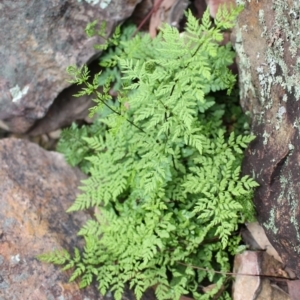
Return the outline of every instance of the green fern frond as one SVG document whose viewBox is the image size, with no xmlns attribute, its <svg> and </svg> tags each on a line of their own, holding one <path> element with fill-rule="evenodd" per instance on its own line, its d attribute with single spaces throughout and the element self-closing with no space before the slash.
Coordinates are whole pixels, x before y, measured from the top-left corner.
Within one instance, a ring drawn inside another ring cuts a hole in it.
<svg viewBox="0 0 300 300">
<path fill-rule="evenodd" d="M 129 283 L 138 300 L 150 286 L 156 286 L 155 292 L 158 299 L 178 299 L 189 292 L 197 299 L 210 299 L 222 290 L 227 283 L 224 275 L 214 273 L 214 269 L 225 272 L 230 269 L 229 257 L 239 249 L 239 237 L 233 234 L 241 223 L 254 217 L 254 208 L 251 199 L 257 183 L 248 176 L 241 176 L 240 168 L 243 151 L 255 137 L 244 134 L 244 130 L 230 132 L 224 124 L 231 99 L 226 93 L 232 92 L 236 79 L 227 67 L 233 62 L 234 54 L 230 46 L 220 46 L 219 42 L 222 38 L 222 29 L 232 27 L 240 8 L 224 9 L 218 13 L 214 27 L 207 10 L 204 14 L 201 25 L 188 11 L 186 30 L 183 35 L 175 28 L 165 24 L 154 41 L 146 34 L 138 34 L 130 40 L 135 28 L 119 29 L 106 44 L 107 50 L 99 61 L 104 70 L 88 82 L 89 72 L 87 68 L 70 67 L 69 72 L 74 78 L 74 83 L 83 84 L 83 88 L 78 95 L 93 94 L 95 107 L 90 110 L 95 119 L 93 126 L 74 126 L 64 131 L 59 146 L 69 162 L 84 169 L 90 177 L 82 181 L 81 193 L 67 212 L 85 209 L 94 209 L 99 212 L 82 227 L 79 233 L 86 240 L 83 251 L 75 249 L 73 257 L 63 251 L 41 257 L 45 261 L 66 265 L 65 269 L 74 268 L 70 280 L 80 279 L 80 287 L 86 287 L 96 278 L 101 295 L 111 291 L 116 299 L 121 299 L 125 284 Z M 213 283 L 215 288 L 205 293 L 197 288 L 204 281 Z M 90 34 L 97 32 L 96 23 L 92 23 L 87 29 Z M 113 96 L 109 93 L 113 84 L 118 96 Z M 219 299 L 228 299 L 228 294 L 225 290 Z M 98 91 L 101 84 L 104 91 Z"/>
</svg>

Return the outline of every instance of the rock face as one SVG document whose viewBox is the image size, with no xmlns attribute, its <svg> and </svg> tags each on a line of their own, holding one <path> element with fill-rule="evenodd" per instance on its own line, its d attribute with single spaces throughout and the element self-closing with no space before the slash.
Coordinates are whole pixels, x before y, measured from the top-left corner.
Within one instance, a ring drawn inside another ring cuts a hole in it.
<svg viewBox="0 0 300 300">
<path fill-rule="evenodd" d="M 235 46 L 237 53 L 240 78 L 241 98 L 243 108 L 251 113 L 253 121 L 252 126 L 253 133 L 257 136 L 248 149 L 244 164 L 244 172 L 254 177 L 260 185 L 256 192 L 254 201 L 256 206 L 259 222 L 263 226 L 270 241 L 278 252 L 284 264 L 295 272 L 298 278 L 300 274 L 300 249 L 299 245 L 300 235 L 300 203 L 299 199 L 300 191 L 300 137 L 299 133 L 300 123 L 300 40 L 299 32 L 300 24 L 300 2 L 291 0 L 283 1 L 267 1 L 245 1 L 245 9 L 240 15 L 235 33 Z"/>
<path fill-rule="evenodd" d="M 96 288 L 91 288 L 84 290 L 79 290 L 77 283 L 68 284 L 68 275 L 60 271 L 52 265 L 41 263 L 34 256 L 60 247 L 72 248 L 77 243 L 76 234 L 78 229 L 87 219 L 83 213 L 68 215 L 65 211 L 75 199 L 77 186 L 83 175 L 68 166 L 60 154 L 43 150 L 33 143 L 17 139 L 1 139 L 0 144 L 0 197 L 1 201 L 0 210 L 0 299 L 28 299 L 32 300 L 61 299 L 100 299 Z"/>
<path fill-rule="evenodd" d="M 15 1 L 3 0 L 0 4 L 0 40 L 0 119 L 4 121 L 11 131 L 22 133 L 26 132 L 36 121 L 44 117 L 54 100 L 62 90 L 69 86 L 68 77 L 65 70 L 67 66 L 72 65 L 82 66 L 100 54 L 93 48 L 94 44 L 104 42 L 100 37 L 87 38 L 84 30 L 87 23 L 95 20 L 102 21 L 107 21 L 107 35 L 109 35 L 117 24 L 129 17 L 139 0 L 59 0 L 49 0 L 41 1 L 33 0 Z"/>
</svg>

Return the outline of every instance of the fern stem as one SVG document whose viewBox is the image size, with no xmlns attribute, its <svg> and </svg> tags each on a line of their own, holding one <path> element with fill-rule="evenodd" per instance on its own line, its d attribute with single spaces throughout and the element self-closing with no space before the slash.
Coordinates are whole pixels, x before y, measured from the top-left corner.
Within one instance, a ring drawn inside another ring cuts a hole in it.
<svg viewBox="0 0 300 300">
<path fill-rule="evenodd" d="M 98 98 L 97 91 L 94 88 L 93 92 L 95 95 L 97 100 L 98 99 L 101 101 L 102 105 L 103 104 L 113 112 L 120 116 L 122 116 L 122 114 L 114 109 L 103 100 Z M 131 125 L 135 127 L 142 132 L 146 134 L 147 134 L 146 132 L 132 121 L 125 117 L 125 120 L 129 122 Z"/>
</svg>

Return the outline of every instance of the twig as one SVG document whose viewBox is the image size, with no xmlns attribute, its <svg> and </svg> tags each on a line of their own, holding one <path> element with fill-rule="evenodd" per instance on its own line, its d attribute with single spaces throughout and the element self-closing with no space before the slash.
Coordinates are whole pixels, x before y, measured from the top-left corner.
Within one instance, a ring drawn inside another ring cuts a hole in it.
<svg viewBox="0 0 300 300">
<path fill-rule="evenodd" d="M 241 276 L 260 277 L 273 279 L 279 281 L 292 281 L 297 280 L 299 279 L 295 279 L 287 278 L 282 276 L 278 276 L 261 274 L 252 274 L 242 273 L 228 272 L 212 270 L 209 269 L 186 264 L 181 262 L 177 262 L 181 265 L 188 266 L 186 267 L 191 267 L 194 269 L 202 270 L 208 272 L 225 275 L 231 276 L 235 276 L 239 275 Z"/>
<path fill-rule="evenodd" d="M 155 13 L 163 1 L 164 0 L 158 0 L 158 2 L 157 3 L 153 5 L 152 9 L 150 11 L 146 16 L 141 22 L 137 28 L 132 35 L 131 38 L 135 36 L 137 33 L 138 32 L 139 32 L 142 27 L 151 16 L 154 12 Z"/>
</svg>

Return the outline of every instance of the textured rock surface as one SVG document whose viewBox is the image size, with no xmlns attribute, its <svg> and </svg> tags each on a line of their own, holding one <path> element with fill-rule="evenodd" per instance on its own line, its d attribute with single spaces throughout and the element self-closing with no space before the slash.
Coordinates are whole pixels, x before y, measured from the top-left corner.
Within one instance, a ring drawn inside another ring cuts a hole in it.
<svg viewBox="0 0 300 300">
<path fill-rule="evenodd" d="M 300 143 L 299 139 L 300 117 L 300 38 L 299 34 L 300 22 L 300 1 L 265 1 L 245 1 L 245 8 L 240 16 L 235 34 L 235 47 L 237 51 L 240 77 L 241 99 L 244 109 L 249 110 L 253 118 L 252 129 L 257 138 L 249 147 L 244 164 L 244 172 L 253 176 L 259 182 L 260 186 L 256 191 L 254 200 L 258 214 L 258 219 L 264 228 L 270 241 L 278 252 L 284 263 L 300 277 L 300 249 L 299 245 L 300 235 L 300 204 L 299 200 L 300 190 Z"/>
<path fill-rule="evenodd" d="M 87 38 L 84 29 L 88 22 L 95 20 L 102 21 L 107 21 L 107 31 L 109 35 L 115 25 L 129 17 L 139 0 L 96 0 L 90 1 L 62 0 L 58 1 L 54 0 L 41 1 L 35 0 L 14 1 L 4 0 L 0 4 L 0 40 L 0 119 L 4 120 L 12 131 L 22 133 L 27 131 L 36 121 L 44 117 L 54 100 L 62 90 L 69 86 L 67 80 L 66 67 L 72 64 L 79 66 L 90 61 L 100 53 L 93 49 L 94 43 L 101 43 L 101 37 Z"/>
<path fill-rule="evenodd" d="M 260 264 L 262 252 L 246 251 L 243 253 L 235 256 L 234 265 L 234 273 L 249 274 L 248 276 L 238 275 L 236 277 L 233 286 L 233 291 L 232 295 L 234 300 L 246 300 L 255 299 L 254 296 L 259 293 L 261 285 L 261 280 L 259 276 L 260 272 Z M 270 300 L 269 298 L 265 300 Z"/>
<path fill-rule="evenodd" d="M 74 97 L 73 95 L 77 94 L 81 89 L 81 87 L 76 85 L 72 85 L 61 92 L 56 99 L 55 99 L 44 117 L 36 121 L 34 125 L 25 133 L 31 136 L 36 136 L 56 130 L 70 125 L 73 121 L 85 119 L 87 117 L 89 108 L 95 105 L 93 101 L 91 96 Z M 96 62 L 92 63 L 95 64 Z"/>
<path fill-rule="evenodd" d="M 241 254 L 236 255 L 234 262 L 234 272 L 241 275 L 236 275 L 233 285 L 232 300 L 291 300 L 287 292 L 287 282 L 283 282 L 283 278 L 288 276 L 282 269 L 282 264 L 266 253 L 261 251 L 246 251 Z M 269 280 L 275 277 L 280 277 L 281 281 L 280 281 Z M 281 288 L 275 284 L 279 282 L 282 288 Z M 265 277 L 269 275 L 269 278 Z"/>
<path fill-rule="evenodd" d="M 233 291 L 232 296 L 233 300 L 290 300 L 287 287 L 288 277 L 287 279 L 287 274 L 282 268 L 282 264 L 266 253 L 261 251 L 246 251 L 241 254 L 236 255 L 234 262 L 234 273 L 241 274 L 235 276 L 235 280 L 233 284 Z M 277 282 L 275 277 L 281 277 Z M 280 287 L 276 284 L 278 283 L 282 286 Z M 284 280 L 286 277 L 286 283 Z"/>
<path fill-rule="evenodd" d="M 71 205 L 76 195 L 76 188 L 82 175 L 67 165 L 60 154 L 52 152 L 47 152 L 33 143 L 17 139 L 1 139 L 0 144 L 0 197 L 1 201 L 0 212 L 0 299 L 64 299 L 82 299 L 86 297 L 97 300 L 99 296 L 96 289 L 79 290 L 76 283 L 68 283 L 68 275 L 59 271 L 58 269 L 51 265 L 41 263 L 35 259 L 35 255 L 62 247 L 69 249 L 77 242 L 76 233 L 78 229 L 85 221 L 87 217 L 82 213 L 69 215 L 64 211 Z"/>
</svg>

